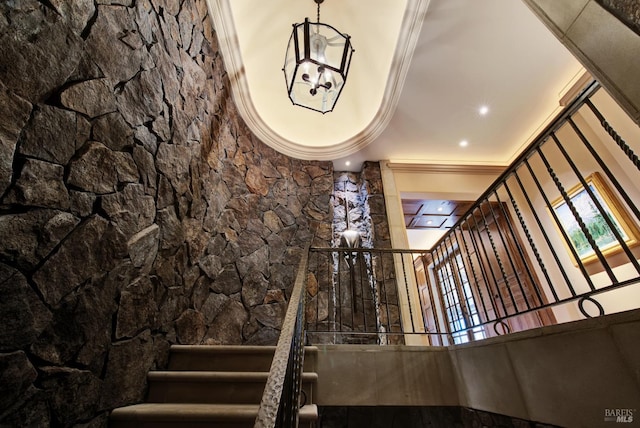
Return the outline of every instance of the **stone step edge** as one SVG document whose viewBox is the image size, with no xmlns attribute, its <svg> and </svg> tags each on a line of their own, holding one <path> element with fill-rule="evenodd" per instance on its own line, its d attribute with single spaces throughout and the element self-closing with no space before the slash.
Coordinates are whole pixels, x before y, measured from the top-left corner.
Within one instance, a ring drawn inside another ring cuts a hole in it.
<svg viewBox="0 0 640 428">
<path fill-rule="evenodd" d="M 148 373 L 147 378 L 150 382 L 179 382 L 183 381 L 194 382 L 236 382 L 240 383 L 259 382 L 266 382 L 269 372 L 240 372 L 218 371 L 152 371 Z M 317 382 L 318 376 L 317 372 L 304 372 L 302 375 L 303 382 Z"/>
<path fill-rule="evenodd" d="M 114 409 L 111 414 L 110 419 L 114 421 L 122 420 L 135 421 L 219 421 L 250 420 L 255 419 L 258 413 L 259 405 L 239 404 L 193 404 L 171 403 L 143 403 Z M 300 409 L 299 416 L 301 421 L 307 421 L 318 420 L 318 407 L 314 404 L 307 404 Z"/>
<path fill-rule="evenodd" d="M 170 347 L 170 353 L 187 353 L 191 352 L 196 353 L 231 354 L 239 353 L 252 354 L 274 354 L 276 347 L 274 346 L 235 345 L 175 345 L 175 344 Z M 318 353 L 319 348 L 315 346 L 305 346 L 305 353 L 309 353 L 313 354 Z"/>
</svg>

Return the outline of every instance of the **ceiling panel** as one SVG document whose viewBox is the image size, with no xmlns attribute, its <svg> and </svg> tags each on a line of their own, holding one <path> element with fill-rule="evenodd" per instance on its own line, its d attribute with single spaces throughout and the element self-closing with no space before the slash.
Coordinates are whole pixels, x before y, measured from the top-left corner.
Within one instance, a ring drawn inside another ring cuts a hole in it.
<svg viewBox="0 0 640 428">
<path fill-rule="evenodd" d="M 403 199 L 402 204 L 406 229 L 420 229 L 443 230 L 452 227 L 458 220 L 469 208 L 473 202 L 469 201 L 433 200 Z"/>
</svg>

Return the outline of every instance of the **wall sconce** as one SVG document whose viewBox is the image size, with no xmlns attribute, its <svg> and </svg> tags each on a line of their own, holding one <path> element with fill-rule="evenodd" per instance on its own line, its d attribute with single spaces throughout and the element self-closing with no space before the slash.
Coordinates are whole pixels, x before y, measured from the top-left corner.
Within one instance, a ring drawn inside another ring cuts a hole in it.
<svg viewBox="0 0 640 428">
<path fill-rule="evenodd" d="M 347 229 L 342 232 L 342 237 L 348 249 L 349 248 L 357 248 L 359 247 L 360 239 L 360 233 L 356 230 L 351 229 Z"/>
<path fill-rule="evenodd" d="M 346 228 L 341 234 L 341 241 L 345 243 L 347 248 L 353 249 L 359 247 L 361 237 L 360 232 L 354 229 L 351 229 L 349 222 L 349 206 L 346 185 L 346 180 L 343 187 L 345 211 L 345 218 Z M 356 293 L 356 287 L 354 267 L 358 257 L 358 253 L 349 251 L 345 253 L 346 261 L 349 267 L 349 271 L 351 291 L 352 306 L 354 313 L 358 312 L 356 301 L 357 298 Z"/>
<path fill-rule="evenodd" d="M 346 228 L 341 234 L 341 240 L 345 243 L 347 248 L 358 248 L 360 243 L 361 235 L 360 237 L 360 232 L 351 228 L 349 222 L 349 205 L 346 187 L 346 180 L 343 185 L 344 202 L 345 214 L 345 220 Z"/>
<path fill-rule="evenodd" d="M 293 104 L 323 113 L 332 111 L 343 88 L 346 81 L 353 52 L 349 36 L 340 32 L 328 24 L 320 23 L 320 5 L 324 0 L 314 0 L 317 5 L 317 23 L 311 23 L 307 17 L 302 24 L 293 24 L 293 31 L 289 40 L 283 69 L 289 97 Z"/>
</svg>

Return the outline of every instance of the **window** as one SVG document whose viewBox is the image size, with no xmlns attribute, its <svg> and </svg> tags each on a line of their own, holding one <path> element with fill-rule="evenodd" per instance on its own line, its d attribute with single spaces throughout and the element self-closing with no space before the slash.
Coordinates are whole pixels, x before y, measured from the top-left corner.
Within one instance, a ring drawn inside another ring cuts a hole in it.
<svg viewBox="0 0 640 428">
<path fill-rule="evenodd" d="M 441 291 L 443 307 L 453 339 L 456 344 L 484 338 L 485 334 L 483 326 L 467 330 L 465 329 L 481 323 L 480 318 L 460 252 L 456 252 L 439 263 L 436 267 L 436 277 Z"/>
</svg>

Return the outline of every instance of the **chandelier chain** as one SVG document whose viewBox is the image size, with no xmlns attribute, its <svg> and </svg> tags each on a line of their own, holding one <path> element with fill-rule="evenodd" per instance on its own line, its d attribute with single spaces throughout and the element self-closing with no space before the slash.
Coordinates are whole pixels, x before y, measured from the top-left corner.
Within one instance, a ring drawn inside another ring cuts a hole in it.
<svg viewBox="0 0 640 428">
<path fill-rule="evenodd" d="M 319 25 L 320 21 L 320 4 L 325 0 L 314 0 L 317 5 L 317 22 Z"/>
</svg>

